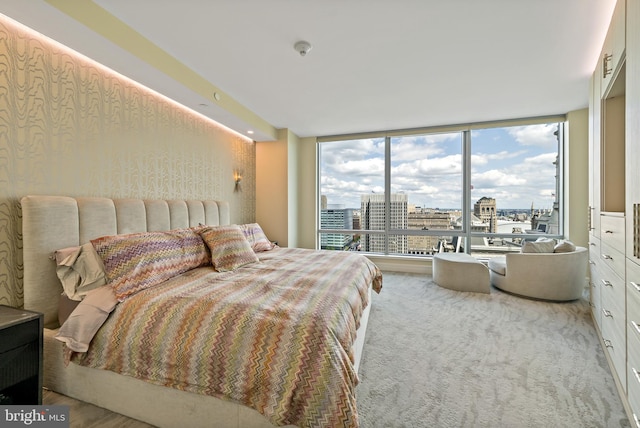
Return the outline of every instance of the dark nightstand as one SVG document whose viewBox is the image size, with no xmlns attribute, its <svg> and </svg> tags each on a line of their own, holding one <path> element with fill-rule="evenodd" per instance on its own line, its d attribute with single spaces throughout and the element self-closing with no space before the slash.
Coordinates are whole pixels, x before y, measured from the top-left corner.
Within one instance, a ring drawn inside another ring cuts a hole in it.
<svg viewBox="0 0 640 428">
<path fill-rule="evenodd" d="M 42 358 L 43 336 L 43 315 L 39 313 L 0 305 L 0 405 L 22 405 L 27 404 L 42 405 Z"/>
</svg>

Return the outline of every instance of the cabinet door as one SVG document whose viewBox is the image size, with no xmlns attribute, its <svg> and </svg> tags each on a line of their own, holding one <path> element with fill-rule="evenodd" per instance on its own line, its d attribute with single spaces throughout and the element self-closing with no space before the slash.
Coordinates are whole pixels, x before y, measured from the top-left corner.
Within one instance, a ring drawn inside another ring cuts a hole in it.
<svg viewBox="0 0 640 428">
<path fill-rule="evenodd" d="M 640 417 L 640 265 L 637 264 L 627 259 L 626 263 L 627 285 L 627 357 L 628 364 L 627 369 L 628 400 L 634 414 L 634 418 Z"/>
<path fill-rule="evenodd" d="M 627 321 L 629 326 L 634 332 L 639 344 L 638 348 L 640 352 L 640 265 L 637 264 L 627 259 L 626 262 L 626 268 L 627 306 Z M 638 368 L 640 371 L 640 366 Z"/>
<path fill-rule="evenodd" d="M 627 361 L 627 371 L 628 401 L 633 413 L 633 419 L 636 421 L 640 421 L 638 418 L 640 415 L 640 339 L 637 338 L 637 334 L 632 331 L 628 331 L 628 337 L 629 345 Z M 635 423 L 639 426 L 638 422 Z"/>
<path fill-rule="evenodd" d="M 600 241 L 590 236 L 589 247 L 589 260 L 590 282 L 590 303 L 592 310 L 592 315 L 596 323 L 598 329 L 601 334 L 602 326 L 602 314 L 601 291 L 603 284 L 602 280 L 604 276 L 601 272 L 600 265 L 603 263 L 600 259 Z"/>
<path fill-rule="evenodd" d="M 640 263 L 640 77 L 640 28 L 640 0 L 628 1 L 627 20 L 627 62 L 626 67 L 627 71 L 626 104 L 626 153 L 625 157 L 626 185 L 625 211 L 627 236 L 626 247 L 626 256 L 637 263 Z"/>
<path fill-rule="evenodd" d="M 618 378 L 622 387 L 626 393 L 627 377 L 627 369 L 626 362 L 627 358 L 626 339 L 626 332 L 624 308 L 620 308 L 608 300 L 609 294 L 605 293 L 602 297 L 603 310 L 602 325 L 602 337 L 605 348 L 609 355 L 613 363 L 613 372 Z M 608 290 L 612 292 L 617 290 Z"/>
<path fill-rule="evenodd" d="M 608 92 L 612 79 L 619 71 L 625 55 L 626 37 L 626 0 L 618 0 L 616 4 L 612 18 L 603 47 L 600 60 L 600 68 L 601 88 L 603 96 Z"/>
<path fill-rule="evenodd" d="M 590 133 L 589 161 L 591 174 L 589 174 L 589 201 L 590 235 L 597 239 L 600 239 L 600 216 L 601 212 L 600 203 L 601 198 L 600 193 L 600 162 L 601 140 L 601 109 L 600 86 L 600 78 L 597 69 L 591 80 L 592 85 L 591 89 L 590 106 L 589 111 Z"/>
</svg>

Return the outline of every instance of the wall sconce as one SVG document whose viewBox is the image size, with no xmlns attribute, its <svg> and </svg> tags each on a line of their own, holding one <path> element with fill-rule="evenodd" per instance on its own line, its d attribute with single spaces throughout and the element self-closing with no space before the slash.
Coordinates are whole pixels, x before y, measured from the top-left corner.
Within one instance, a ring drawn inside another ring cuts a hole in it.
<svg viewBox="0 0 640 428">
<path fill-rule="evenodd" d="M 234 170 L 234 180 L 235 184 L 234 191 L 240 191 L 240 183 L 242 179 L 242 175 L 240 171 L 236 170 L 235 172 Z"/>
</svg>

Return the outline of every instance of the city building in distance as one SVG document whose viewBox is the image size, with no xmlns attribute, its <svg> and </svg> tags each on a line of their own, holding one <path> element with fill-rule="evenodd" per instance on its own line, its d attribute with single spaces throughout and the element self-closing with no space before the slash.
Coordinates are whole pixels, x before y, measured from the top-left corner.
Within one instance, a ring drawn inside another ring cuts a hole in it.
<svg viewBox="0 0 640 428">
<path fill-rule="evenodd" d="M 329 204 L 325 196 L 321 196 L 321 228 L 332 231 L 320 234 L 321 249 L 330 250 L 343 250 L 424 256 L 442 252 L 456 252 L 465 251 L 464 239 L 456 236 L 448 235 L 445 231 L 462 230 L 462 211 L 454 209 L 428 208 L 409 204 L 408 195 L 403 193 L 390 194 L 389 221 L 390 229 L 407 230 L 441 231 L 445 233 L 425 234 L 402 234 L 390 235 L 386 241 L 382 233 L 356 233 L 360 230 L 384 232 L 385 228 L 385 217 L 387 213 L 384 194 L 372 193 L 361 195 L 361 204 L 359 209 Z M 470 245 L 472 253 L 501 253 L 519 250 L 522 240 L 527 239 L 527 234 L 558 234 L 558 211 L 556 202 L 553 209 L 535 211 L 533 206 L 529 209 L 499 209 L 496 199 L 484 196 L 475 202 L 471 216 L 471 233 L 513 234 L 513 237 L 472 237 Z M 338 233 L 339 230 L 349 231 L 344 233 Z"/>
</svg>

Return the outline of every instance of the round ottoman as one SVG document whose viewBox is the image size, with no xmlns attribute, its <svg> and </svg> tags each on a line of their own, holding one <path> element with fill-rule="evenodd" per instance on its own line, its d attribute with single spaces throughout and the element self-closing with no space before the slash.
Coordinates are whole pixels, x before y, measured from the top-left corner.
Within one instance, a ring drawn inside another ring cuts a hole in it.
<svg viewBox="0 0 640 428">
<path fill-rule="evenodd" d="M 439 253 L 433 256 L 432 265 L 433 279 L 435 283 L 442 287 L 458 291 L 486 293 L 490 293 L 490 288 L 489 271 L 487 267 L 469 254 L 463 253 Z"/>
</svg>

